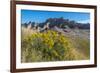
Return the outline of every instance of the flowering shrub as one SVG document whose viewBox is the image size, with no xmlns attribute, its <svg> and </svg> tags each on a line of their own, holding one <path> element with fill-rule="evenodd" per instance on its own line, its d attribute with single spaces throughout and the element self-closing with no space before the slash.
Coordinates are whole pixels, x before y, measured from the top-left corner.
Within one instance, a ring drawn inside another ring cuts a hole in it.
<svg viewBox="0 0 100 73">
<path fill-rule="evenodd" d="M 50 61 L 57 61 L 72 60 L 77 60 L 82 59 L 85 57 L 81 54 L 79 54 L 78 50 L 77 52 L 75 48 L 73 48 L 73 46 L 70 41 L 65 35 L 61 34 L 58 33 L 58 32 L 51 30 L 49 30 L 41 33 L 34 33 L 25 37 L 24 36 L 24 40 L 23 38 L 21 42 L 22 46 L 21 45 L 22 49 L 22 53 L 21 51 L 22 56 L 21 59 L 22 57 L 22 62 L 35 62 Z"/>
</svg>

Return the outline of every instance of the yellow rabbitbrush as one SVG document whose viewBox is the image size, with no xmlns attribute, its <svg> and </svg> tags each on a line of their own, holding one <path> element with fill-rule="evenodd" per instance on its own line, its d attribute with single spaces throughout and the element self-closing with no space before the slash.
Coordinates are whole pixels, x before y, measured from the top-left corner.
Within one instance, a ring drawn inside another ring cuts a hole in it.
<svg viewBox="0 0 100 73">
<path fill-rule="evenodd" d="M 57 32 L 52 30 L 48 30 L 44 32 L 42 32 L 34 33 L 26 37 L 24 38 L 26 39 L 22 39 L 22 47 L 21 45 L 22 49 L 22 62 L 37 62 L 52 61 L 59 61 L 72 60 L 76 60 L 87 59 L 80 53 L 78 53 L 80 52 L 76 50 L 71 43 L 69 38 L 68 38 L 62 34 L 60 34 Z"/>
</svg>

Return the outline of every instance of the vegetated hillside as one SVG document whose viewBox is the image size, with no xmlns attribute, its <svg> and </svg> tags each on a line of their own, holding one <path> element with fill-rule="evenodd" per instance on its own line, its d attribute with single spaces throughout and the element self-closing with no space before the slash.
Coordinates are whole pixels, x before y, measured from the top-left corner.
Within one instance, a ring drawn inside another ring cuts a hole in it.
<svg viewBox="0 0 100 73">
<path fill-rule="evenodd" d="M 40 23 L 36 24 L 35 22 L 31 22 L 23 24 L 22 23 L 21 45 L 21 62 L 40 62 L 57 61 L 61 61 L 78 60 L 86 60 L 90 58 L 90 35 L 89 37 L 90 29 L 90 24 L 85 24 L 77 23 L 74 21 L 66 20 L 62 18 L 49 18 L 51 19 L 47 19 L 44 23 Z M 73 25 L 72 23 L 73 21 Z"/>
</svg>

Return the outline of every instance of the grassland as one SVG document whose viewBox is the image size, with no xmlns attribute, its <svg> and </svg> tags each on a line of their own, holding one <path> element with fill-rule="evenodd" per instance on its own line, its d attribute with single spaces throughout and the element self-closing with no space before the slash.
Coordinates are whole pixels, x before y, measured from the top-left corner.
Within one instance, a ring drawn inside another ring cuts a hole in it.
<svg viewBox="0 0 100 73">
<path fill-rule="evenodd" d="M 69 60 L 67 61 L 74 60 L 86 60 L 90 58 L 90 48 L 89 35 L 89 31 L 83 30 L 78 30 L 78 35 L 76 34 L 76 30 L 72 30 L 72 32 L 62 34 L 52 30 L 48 30 L 44 32 L 34 32 L 34 31 L 23 27 L 22 29 L 21 40 L 21 62 L 26 62 L 24 63 L 33 62 L 40 62 L 55 61 L 65 61 Z"/>
</svg>

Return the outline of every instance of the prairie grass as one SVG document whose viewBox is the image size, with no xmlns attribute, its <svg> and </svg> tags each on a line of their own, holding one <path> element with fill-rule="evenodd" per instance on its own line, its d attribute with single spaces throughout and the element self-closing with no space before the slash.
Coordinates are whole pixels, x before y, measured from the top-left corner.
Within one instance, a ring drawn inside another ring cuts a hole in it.
<svg viewBox="0 0 100 73">
<path fill-rule="evenodd" d="M 90 49 L 89 48 L 89 42 L 88 40 L 77 37 L 76 36 L 73 40 L 72 37 L 68 37 L 62 34 L 60 34 L 57 32 L 52 30 L 48 30 L 44 32 L 41 33 L 39 32 L 34 33 L 31 29 L 31 32 L 29 29 L 23 28 L 22 27 L 21 43 L 21 62 L 38 62 L 53 61 L 59 61 L 74 60 L 82 60 L 89 59 L 89 53 Z"/>
</svg>

